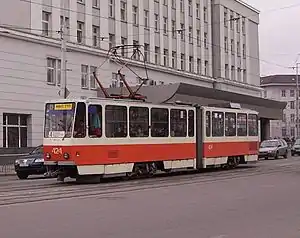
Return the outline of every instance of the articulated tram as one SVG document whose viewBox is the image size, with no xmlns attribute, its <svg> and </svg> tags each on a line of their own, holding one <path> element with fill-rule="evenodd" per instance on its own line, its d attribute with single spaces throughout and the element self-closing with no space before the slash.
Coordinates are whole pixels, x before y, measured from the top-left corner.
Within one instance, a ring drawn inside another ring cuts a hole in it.
<svg viewBox="0 0 300 238">
<path fill-rule="evenodd" d="M 212 167 L 222 167 L 233 168 L 239 165 L 258 161 L 259 134 L 258 112 L 234 106 L 229 107 L 184 105 L 178 103 L 157 105 L 135 100 L 124 100 L 108 98 L 80 98 L 78 99 L 63 99 L 47 101 L 45 105 L 44 138 L 44 155 L 45 163 L 52 173 L 56 173 L 61 180 L 66 177 L 81 178 L 88 176 L 132 176 L 151 175 L 159 171 L 169 172 L 180 169 L 187 170 L 197 170 Z"/>
</svg>

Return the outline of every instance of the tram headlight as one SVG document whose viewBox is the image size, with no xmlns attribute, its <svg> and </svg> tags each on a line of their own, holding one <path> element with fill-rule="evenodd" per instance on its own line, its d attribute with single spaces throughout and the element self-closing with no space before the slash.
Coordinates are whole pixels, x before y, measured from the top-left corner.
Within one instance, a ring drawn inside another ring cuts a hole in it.
<svg viewBox="0 0 300 238">
<path fill-rule="evenodd" d="M 69 157 L 70 157 L 68 153 L 64 153 L 63 155 L 64 159 L 69 159 Z"/>
<path fill-rule="evenodd" d="M 50 153 L 46 153 L 46 158 L 48 159 L 52 158 L 51 157 Z"/>
</svg>

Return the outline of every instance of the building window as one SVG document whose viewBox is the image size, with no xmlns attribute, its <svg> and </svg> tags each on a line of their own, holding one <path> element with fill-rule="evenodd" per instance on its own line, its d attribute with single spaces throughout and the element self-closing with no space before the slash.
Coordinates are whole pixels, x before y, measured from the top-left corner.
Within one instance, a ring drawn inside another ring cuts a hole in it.
<svg viewBox="0 0 300 238">
<path fill-rule="evenodd" d="M 109 49 L 110 49 L 115 46 L 115 35 L 113 34 L 109 34 Z"/>
<path fill-rule="evenodd" d="M 247 45 L 243 44 L 243 57 L 245 60 L 246 56 L 246 46 Z"/>
<path fill-rule="evenodd" d="M 228 79 L 229 79 L 229 65 L 227 64 L 225 64 L 225 78 Z"/>
<path fill-rule="evenodd" d="M 191 55 L 189 58 L 189 72 L 193 72 L 194 71 L 193 68 L 193 58 Z"/>
<path fill-rule="evenodd" d="M 46 36 L 50 36 L 50 21 L 51 23 L 50 19 L 51 13 L 44 11 L 42 13 L 42 34 Z"/>
<path fill-rule="evenodd" d="M 164 56 L 163 54 L 164 60 L 164 66 L 167 66 L 165 67 L 169 66 L 168 62 L 169 64 L 168 59 L 168 50 L 166 49 L 164 49 Z"/>
<path fill-rule="evenodd" d="M 100 31 L 99 27 L 98 26 L 94 26 L 92 27 L 93 29 L 93 46 L 95 47 L 99 47 Z"/>
<path fill-rule="evenodd" d="M 63 29 L 63 25 L 65 22 L 65 33 L 64 37 L 67 39 L 69 39 L 70 33 L 69 29 L 70 27 L 69 18 L 67 17 L 64 18 L 64 16 L 61 16 L 60 19 L 60 23 L 61 29 Z"/>
<path fill-rule="evenodd" d="M 228 37 L 225 37 L 224 40 L 224 44 L 225 52 L 228 53 Z"/>
<path fill-rule="evenodd" d="M 184 65 L 185 59 L 185 55 L 183 54 L 181 54 L 181 70 L 185 70 L 185 63 Z"/>
<path fill-rule="evenodd" d="M 158 32 L 159 30 L 159 15 L 157 14 L 155 14 L 155 31 Z"/>
<path fill-rule="evenodd" d="M 290 97 L 295 97 L 295 90 L 290 90 Z"/>
<path fill-rule="evenodd" d="M 197 46 L 200 46 L 201 44 L 200 30 L 198 28 L 196 32 L 197 32 Z"/>
<path fill-rule="evenodd" d="M 177 59 L 176 52 L 174 51 L 172 51 L 172 68 L 176 69 L 177 67 Z"/>
<path fill-rule="evenodd" d="M 240 57 L 240 43 L 241 42 L 237 41 L 237 56 Z"/>
<path fill-rule="evenodd" d="M 295 103 L 296 102 L 292 101 L 290 103 L 290 109 L 295 109 Z"/>
<path fill-rule="evenodd" d="M 180 0 L 180 10 L 183 14 L 184 12 L 184 5 L 183 0 Z"/>
<path fill-rule="evenodd" d="M 200 4 L 197 3 L 196 6 L 196 18 L 199 19 L 200 17 Z"/>
<path fill-rule="evenodd" d="M 235 80 L 235 67 L 233 66 L 231 66 L 231 79 L 234 80 Z"/>
<path fill-rule="evenodd" d="M 204 7 L 203 11 L 204 10 L 203 12 L 204 16 L 204 22 L 207 22 L 208 19 L 207 14 L 207 7 Z"/>
<path fill-rule="evenodd" d="M 127 19 L 127 10 L 126 12 L 127 7 L 126 2 L 122 1 L 121 2 L 121 7 L 120 11 L 121 15 L 121 21 L 126 21 Z"/>
<path fill-rule="evenodd" d="M 93 73 L 95 72 L 96 76 L 97 74 L 97 67 L 93 66 L 90 66 L 90 89 L 94 89 L 98 88 L 96 86 L 96 80 Z"/>
<path fill-rule="evenodd" d="M 79 22 L 78 20 L 77 25 L 77 42 L 79 43 L 83 43 L 83 36 L 84 28 L 84 24 L 83 22 Z"/>
<path fill-rule="evenodd" d="M 281 95 L 282 97 L 286 97 L 286 91 L 285 90 L 281 90 Z"/>
<path fill-rule="evenodd" d="M 245 17 L 243 17 L 242 20 L 242 33 L 245 34 Z"/>
<path fill-rule="evenodd" d="M 93 7 L 98 8 L 99 7 L 99 3 L 98 0 L 94 0 L 92 1 L 93 3 Z"/>
<path fill-rule="evenodd" d="M 238 81 L 241 81 L 241 68 L 238 67 L 237 71 Z"/>
<path fill-rule="evenodd" d="M 121 45 L 124 45 L 122 46 L 127 45 L 127 38 L 121 37 Z M 121 50 L 121 54 L 124 58 L 127 54 L 127 53 L 124 47 L 122 47 Z"/>
<path fill-rule="evenodd" d="M 231 11 L 230 18 L 230 29 L 233 30 L 234 28 L 234 20 L 233 11 Z"/>
<path fill-rule="evenodd" d="M 193 36 L 192 27 L 189 27 L 189 43 L 192 44 L 193 44 Z"/>
<path fill-rule="evenodd" d="M 133 55 L 133 59 L 138 60 L 139 60 L 139 55 L 140 54 L 136 53 Z M 133 40 L 133 45 L 138 46 L 139 44 L 139 42 L 135 40 Z"/>
<path fill-rule="evenodd" d="M 147 28 L 149 27 L 149 11 L 148 10 L 144 10 L 144 27 Z"/>
<path fill-rule="evenodd" d="M 192 0 L 189 0 L 188 3 L 188 8 L 189 16 L 192 16 Z"/>
<path fill-rule="evenodd" d="M 293 127 L 291 127 L 291 137 L 295 137 L 295 128 Z"/>
<path fill-rule="evenodd" d="M 197 74 L 201 74 L 201 60 L 199 57 L 197 60 Z"/>
<path fill-rule="evenodd" d="M 81 65 L 81 88 L 87 89 L 88 87 L 88 65 Z"/>
<path fill-rule="evenodd" d="M 240 18 L 238 17 L 240 17 L 237 13 L 236 20 L 236 28 L 238 34 L 240 31 Z"/>
<path fill-rule="evenodd" d="M 243 82 L 246 83 L 247 83 L 247 72 L 245 68 L 243 71 Z"/>
<path fill-rule="evenodd" d="M 109 17 L 114 18 L 115 14 L 115 9 L 114 6 L 115 8 L 115 4 L 114 0 L 109 0 Z"/>
<path fill-rule="evenodd" d="M 61 79 L 61 60 L 59 59 L 51 58 L 47 58 L 47 83 L 55 85 L 57 82 L 57 85 L 60 85 Z"/>
<path fill-rule="evenodd" d="M 8 148 L 14 148 L 27 147 L 27 140 L 28 134 L 27 136 L 28 131 L 27 128 L 29 115 L 20 114 L 16 114 L 4 113 L 3 116 L 3 147 Z"/>
<path fill-rule="evenodd" d="M 147 62 L 151 61 L 150 60 L 149 54 L 150 54 L 149 44 L 144 44 L 144 60 Z"/>
<path fill-rule="evenodd" d="M 184 26 L 183 22 L 182 24 L 181 22 L 181 31 L 180 29 L 181 39 L 183 41 L 185 41 Z"/>
<path fill-rule="evenodd" d="M 234 55 L 234 41 L 235 40 L 231 39 L 231 54 Z"/>
<path fill-rule="evenodd" d="M 228 15 L 228 11 L 227 13 L 228 10 L 225 6 L 224 9 L 224 26 L 227 27 L 228 27 L 228 23 L 227 19 Z"/>
<path fill-rule="evenodd" d="M 287 131 L 285 127 L 283 127 L 282 130 L 282 136 L 285 137 L 287 136 Z"/>
<path fill-rule="evenodd" d="M 292 123 L 296 122 L 295 121 L 295 114 L 291 114 L 291 117 L 290 118 Z"/>
<path fill-rule="evenodd" d="M 208 70 L 208 61 L 205 61 L 205 72 L 204 72 L 207 77 L 209 73 Z"/>
<path fill-rule="evenodd" d="M 155 64 L 159 65 L 160 63 L 160 48 L 156 46 L 155 49 Z"/>
<path fill-rule="evenodd" d="M 131 7 L 134 9 L 132 9 L 133 13 L 133 23 L 134 25 L 138 25 L 138 7 L 136 6 Z"/>
<path fill-rule="evenodd" d="M 164 23 L 163 26 L 164 34 L 167 34 L 168 24 L 167 25 L 168 19 L 169 18 L 165 17 L 163 19 Z"/>
<path fill-rule="evenodd" d="M 175 38 L 176 38 L 176 21 L 174 20 L 172 20 L 172 37 Z"/>
<path fill-rule="evenodd" d="M 206 33 L 204 33 L 204 46 L 207 50 L 208 47 L 207 42 L 208 34 Z"/>
<path fill-rule="evenodd" d="M 171 3 L 171 7 L 174 9 L 176 9 L 176 0 L 172 0 Z"/>
</svg>

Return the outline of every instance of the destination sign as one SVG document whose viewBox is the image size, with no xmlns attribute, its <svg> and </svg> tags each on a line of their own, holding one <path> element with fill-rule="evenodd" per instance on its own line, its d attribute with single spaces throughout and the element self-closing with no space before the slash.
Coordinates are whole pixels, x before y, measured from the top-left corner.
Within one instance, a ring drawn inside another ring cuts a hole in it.
<svg viewBox="0 0 300 238">
<path fill-rule="evenodd" d="M 67 104 L 55 104 L 54 109 L 55 110 L 72 110 L 73 108 L 73 104 L 71 103 Z"/>
</svg>

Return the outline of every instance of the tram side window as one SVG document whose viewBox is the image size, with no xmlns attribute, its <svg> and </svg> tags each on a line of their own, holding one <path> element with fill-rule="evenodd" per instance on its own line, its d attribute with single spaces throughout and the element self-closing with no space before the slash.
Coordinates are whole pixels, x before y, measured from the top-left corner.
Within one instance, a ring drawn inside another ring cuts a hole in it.
<svg viewBox="0 0 300 238">
<path fill-rule="evenodd" d="M 186 137 L 187 135 L 187 112 L 186 110 L 176 109 L 171 109 L 170 114 L 170 121 L 171 133 L 171 137 Z"/>
<path fill-rule="evenodd" d="M 189 137 L 194 137 L 194 112 L 193 110 L 189 110 L 188 115 L 188 133 Z"/>
<path fill-rule="evenodd" d="M 158 108 L 152 108 L 151 111 L 151 136 L 154 137 L 168 137 L 169 135 L 169 113 L 168 109 Z"/>
<path fill-rule="evenodd" d="M 253 114 L 249 114 L 248 117 L 248 124 L 249 136 L 257 136 L 258 134 L 258 119 L 257 115 Z"/>
<path fill-rule="evenodd" d="M 127 107 L 125 106 L 121 106 L 109 105 L 105 107 L 105 133 L 106 137 L 111 138 L 122 138 L 127 137 Z"/>
<path fill-rule="evenodd" d="M 228 137 L 235 136 L 236 136 L 236 114 L 234 113 L 230 113 L 226 112 L 225 115 L 225 136 L 230 136 Z"/>
<path fill-rule="evenodd" d="M 222 112 L 212 112 L 212 136 L 215 137 L 220 137 L 224 136 L 224 113 Z"/>
<path fill-rule="evenodd" d="M 149 109 L 145 107 L 130 107 L 129 112 L 129 129 L 130 137 L 148 137 L 149 135 Z"/>
<path fill-rule="evenodd" d="M 75 122 L 73 137 L 76 138 L 85 138 L 86 136 L 86 104 L 82 102 L 81 102 L 77 103 L 76 115 Z M 70 125 L 72 125 L 71 123 Z"/>
<path fill-rule="evenodd" d="M 89 105 L 88 110 L 88 122 L 89 128 L 88 126 L 89 137 L 96 138 L 98 138 L 102 136 L 102 106 L 100 105 Z"/>
<path fill-rule="evenodd" d="M 247 114 L 239 113 L 237 115 L 237 136 L 247 136 Z"/>
<path fill-rule="evenodd" d="M 212 112 L 208 111 L 206 113 L 206 137 L 210 137 L 211 135 L 211 113 Z"/>
</svg>

